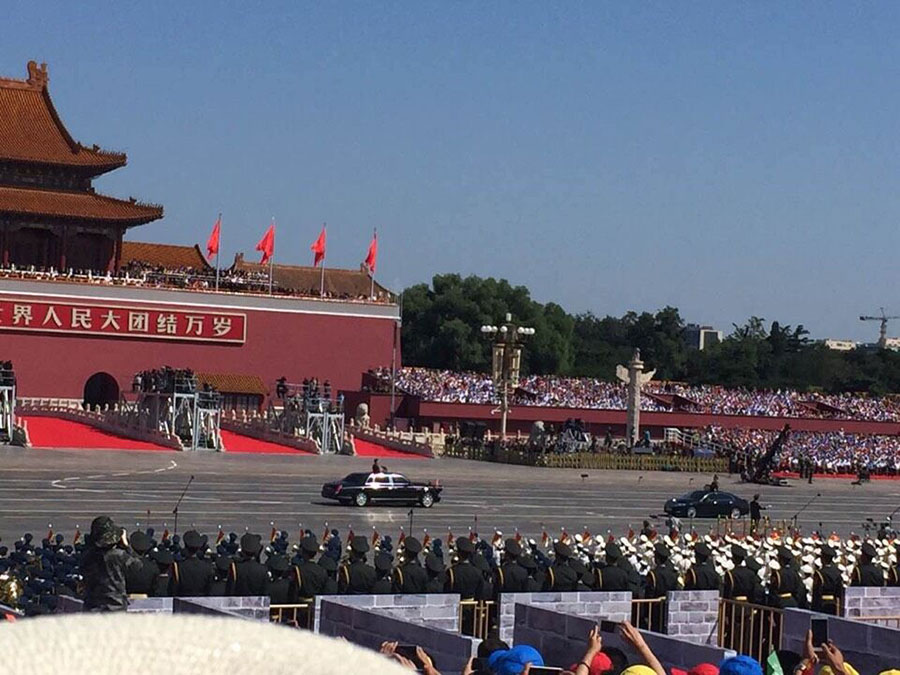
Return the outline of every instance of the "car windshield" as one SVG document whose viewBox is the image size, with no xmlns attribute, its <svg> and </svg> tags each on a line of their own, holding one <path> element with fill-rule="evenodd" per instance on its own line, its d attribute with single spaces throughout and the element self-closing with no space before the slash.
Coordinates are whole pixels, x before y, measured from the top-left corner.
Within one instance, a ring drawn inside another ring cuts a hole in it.
<svg viewBox="0 0 900 675">
<path fill-rule="evenodd" d="M 702 498 L 706 493 L 698 490 L 699 491 L 694 491 L 686 494 L 681 497 L 681 499 L 688 500 L 698 500 Z"/>
<path fill-rule="evenodd" d="M 342 482 L 349 485 L 364 485 L 369 475 L 370 474 L 360 473 L 353 473 L 345 477 Z"/>
<path fill-rule="evenodd" d="M 408 484 L 409 480 L 405 476 L 397 474 L 395 474 L 392 476 L 394 484 Z"/>
</svg>

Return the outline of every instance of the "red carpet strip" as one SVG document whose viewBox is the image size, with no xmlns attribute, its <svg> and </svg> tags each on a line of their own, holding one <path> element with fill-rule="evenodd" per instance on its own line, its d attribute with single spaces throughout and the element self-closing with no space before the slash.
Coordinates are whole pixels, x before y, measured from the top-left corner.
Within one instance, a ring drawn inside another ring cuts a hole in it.
<svg viewBox="0 0 900 675">
<path fill-rule="evenodd" d="M 363 457 L 386 458 L 411 459 L 427 459 L 426 457 L 413 453 L 402 452 L 388 448 L 379 444 L 356 438 L 354 444 L 357 456 Z"/>
<path fill-rule="evenodd" d="M 290 454 L 304 456 L 312 456 L 312 453 L 297 449 L 293 447 L 260 440 L 222 429 L 220 433 L 222 440 L 227 452 L 232 453 L 282 454 Z"/>
<path fill-rule="evenodd" d="M 20 418 L 26 423 L 33 448 L 73 448 L 89 450 L 106 449 L 133 451 L 157 451 L 174 452 L 170 448 L 146 442 L 114 435 L 82 423 L 57 418 L 37 416 Z"/>
</svg>

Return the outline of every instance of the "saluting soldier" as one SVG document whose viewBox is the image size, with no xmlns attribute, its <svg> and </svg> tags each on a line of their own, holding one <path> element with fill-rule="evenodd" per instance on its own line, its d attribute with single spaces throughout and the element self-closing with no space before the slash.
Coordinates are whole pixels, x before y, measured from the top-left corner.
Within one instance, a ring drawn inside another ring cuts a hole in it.
<svg viewBox="0 0 900 675">
<path fill-rule="evenodd" d="M 340 593 L 355 595 L 371 594 L 377 578 L 376 570 L 366 563 L 366 555 L 370 550 L 367 537 L 361 536 L 355 536 L 351 543 L 349 560 L 341 566 L 338 576 L 338 588 Z"/>
<path fill-rule="evenodd" d="M 296 586 L 293 582 L 290 562 L 285 555 L 277 554 L 267 559 L 267 567 L 272 577 L 267 584 L 267 595 L 269 596 L 271 605 L 281 605 L 296 604 L 298 599 L 296 595 Z M 286 623 L 290 616 L 285 612 L 282 616 L 282 621 Z"/>
<path fill-rule="evenodd" d="M 745 602 L 761 603 L 765 595 L 757 571 L 751 569 L 749 563 L 744 567 L 746 552 L 741 546 L 734 544 L 731 548 L 732 560 L 735 566 L 735 570 L 727 571 L 723 580 L 723 596 L 727 599 Z"/>
<path fill-rule="evenodd" d="M 834 563 L 835 551 L 831 546 L 825 545 L 821 550 L 822 568 L 813 572 L 812 603 L 811 607 L 813 611 L 834 615 L 838 615 L 839 603 L 843 595 L 844 587 L 841 571 Z"/>
<path fill-rule="evenodd" d="M 425 558 L 425 568 L 428 579 L 426 586 L 426 593 L 443 593 L 446 586 L 446 572 L 443 563 L 439 557 L 433 553 L 428 553 Z"/>
<path fill-rule="evenodd" d="M 372 594 L 392 594 L 392 579 L 391 577 L 393 560 L 391 556 L 383 551 L 379 551 L 374 558 L 374 565 L 376 572 L 377 578 L 372 588 Z"/>
<path fill-rule="evenodd" d="M 318 541 L 313 536 L 305 536 L 300 542 L 299 559 L 293 569 L 293 583 L 296 589 L 297 598 L 310 599 L 324 593 L 328 576 L 326 570 L 320 565 L 315 563 L 314 560 L 319 551 Z"/>
<path fill-rule="evenodd" d="M 569 564 L 572 553 L 571 548 L 566 544 L 560 541 L 554 542 L 554 549 L 555 557 L 553 565 L 548 569 L 544 582 L 544 591 L 556 591 L 569 592 L 578 590 L 578 574 Z"/>
<path fill-rule="evenodd" d="M 645 598 L 658 598 L 665 597 L 669 591 L 679 590 L 679 585 L 677 572 L 671 564 L 669 558 L 669 550 L 664 544 L 655 544 L 654 551 L 655 568 L 648 572 L 645 581 Z"/>
<path fill-rule="evenodd" d="M 794 567 L 794 557 L 790 549 L 785 546 L 780 546 L 777 551 L 777 555 L 780 568 L 773 571 L 769 581 L 769 600 L 772 605 L 779 608 L 793 608 L 808 609 L 807 592 L 800 576 Z"/>
<path fill-rule="evenodd" d="M 422 550 L 422 543 L 414 537 L 408 537 L 403 540 L 402 562 L 393 572 L 393 592 L 400 594 L 420 594 L 426 592 L 428 583 L 428 574 L 419 562 L 418 557 Z"/>
<path fill-rule="evenodd" d="M 207 541 L 206 537 L 201 535 L 195 530 L 190 530 L 184 533 L 183 541 L 185 548 L 183 561 L 173 563 L 170 576 L 170 595 L 177 597 L 208 596 L 210 594 L 215 574 L 212 566 L 209 562 L 198 557 L 205 548 Z"/>
<path fill-rule="evenodd" d="M 873 586 L 885 586 L 885 581 L 884 574 L 880 568 L 872 563 L 877 556 L 877 551 L 871 543 L 866 542 L 862 545 L 860 561 L 858 565 L 853 571 L 851 575 L 851 586 L 860 586 L 864 587 Z"/>
<path fill-rule="evenodd" d="M 240 538 L 240 546 L 239 559 L 232 563 L 226 587 L 226 594 L 232 596 L 261 596 L 266 595 L 268 576 L 266 567 L 259 562 L 259 556 L 262 549 L 261 544 L 261 538 L 258 534 L 246 533 Z"/>
<path fill-rule="evenodd" d="M 137 564 L 128 566 L 125 571 L 126 588 L 128 595 L 151 595 L 155 579 L 159 572 L 156 562 L 147 555 L 152 543 L 150 538 L 144 531 L 138 530 L 131 534 L 129 541 L 133 550 L 138 557 Z"/>
<path fill-rule="evenodd" d="M 538 570 L 537 564 L 533 557 L 529 555 L 524 555 L 519 558 L 520 563 L 528 575 L 526 579 L 525 588 L 524 586 L 525 592 L 540 592 L 542 589 L 542 584 L 536 577 Z"/>
<path fill-rule="evenodd" d="M 709 559 L 711 555 L 711 551 L 707 545 L 703 542 L 699 542 L 694 548 L 695 564 L 686 572 L 684 586 L 685 590 L 718 590 L 721 584 L 721 579 Z"/>
<path fill-rule="evenodd" d="M 503 562 L 496 572 L 495 590 L 500 593 L 512 593 L 525 592 L 529 575 L 525 568 L 519 563 L 522 552 L 521 545 L 513 537 L 506 540 L 504 547 Z"/>
<path fill-rule="evenodd" d="M 594 573 L 595 578 L 594 589 L 601 591 L 625 591 L 629 589 L 628 584 L 628 573 L 618 564 L 622 556 L 620 548 L 613 542 L 608 542 L 605 547 L 605 559 L 606 563 L 604 567 L 598 567 Z"/>
<path fill-rule="evenodd" d="M 458 593 L 463 600 L 484 598 L 484 578 L 482 572 L 473 565 L 471 559 L 475 552 L 475 548 L 472 542 L 466 537 L 459 537 L 456 541 L 456 551 L 459 561 L 447 571 L 445 589 L 449 593 Z"/>
<path fill-rule="evenodd" d="M 227 581 L 233 559 L 227 555 L 220 555 L 215 558 L 214 565 L 214 579 L 211 585 L 209 595 L 213 597 L 219 597 L 227 595 L 226 591 L 227 585 Z"/>
<path fill-rule="evenodd" d="M 337 595 L 339 591 L 337 579 L 338 566 L 337 562 L 332 556 L 325 554 L 320 557 L 317 564 L 325 572 L 326 576 L 325 582 L 322 591 L 321 595 Z"/>
</svg>

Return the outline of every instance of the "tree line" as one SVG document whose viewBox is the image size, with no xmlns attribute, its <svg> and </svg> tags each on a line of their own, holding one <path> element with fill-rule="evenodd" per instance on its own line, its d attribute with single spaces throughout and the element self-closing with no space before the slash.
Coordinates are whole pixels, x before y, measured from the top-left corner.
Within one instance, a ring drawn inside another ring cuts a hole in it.
<svg viewBox="0 0 900 675">
<path fill-rule="evenodd" d="M 889 350 L 834 351 L 810 339 L 803 325 L 791 325 L 754 316 L 741 325 L 734 325 L 724 341 L 700 351 L 686 346 L 685 322 L 677 308 L 668 306 L 655 312 L 629 312 L 620 317 L 568 313 L 556 303 L 535 302 L 526 287 L 510 285 L 506 280 L 447 274 L 434 276 L 430 285 L 422 282 L 403 291 L 402 351 L 404 364 L 461 371 L 489 372 L 491 361 L 490 341 L 481 336 L 480 327 L 485 324 L 501 325 L 507 312 L 520 324 L 534 327 L 535 335 L 528 338 L 522 360 L 523 374 L 553 374 L 614 380 L 616 364 L 625 364 L 637 347 L 649 368 L 657 368 L 656 378 L 698 384 L 715 384 L 745 388 L 819 390 L 833 393 L 850 391 L 882 394 L 900 391 L 900 354 Z"/>
</svg>

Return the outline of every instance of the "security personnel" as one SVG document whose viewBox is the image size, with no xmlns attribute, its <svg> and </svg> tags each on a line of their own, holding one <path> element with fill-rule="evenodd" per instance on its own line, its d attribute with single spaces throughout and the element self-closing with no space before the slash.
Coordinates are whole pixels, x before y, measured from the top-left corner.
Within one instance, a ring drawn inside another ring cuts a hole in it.
<svg viewBox="0 0 900 675">
<path fill-rule="evenodd" d="M 129 543 L 139 559 L 139 564 L 127 566 L 125 573 L 127 594 L 132 595 L 150 595 L 153 588 L 154 581 L 159 572 L 157 565 L 147 554 L 151 547 L 151 539 L 145 532 L 138 530 L 130 534 Z"/>
<path fill-rule="evenodd" d="M 525 568 L 521 565 L 519 560 L 522 554 L 521 544 L 513 538 L 505 540 L 503 562 L 496 571 L 494 588 L 499 593 L 510 593 L 525 592 L 529 575 Z"/>
<path fill-rule="evenodd" d="M 440 558 L 433 553 L 428 553 L 425 558 L 425 568 L 428 578 L 425 591 L 427 593 L 443 593 L 446 586 L 446 572 L 443 564 Z"/>
<path fill-rule="evenodd" d="M 765 595 L 758 574 L 750 566 L 750 560 L 745 567 L 744 562 L 746 558 L 746 550 L 734 543 L 731 548 L 732 560 L 735 566 L 734 570 L 726 572 L 723 581 L 723 596 L 727 599 L 745 602 L 760 603 Z"/>
<path fill-rule="evenodd" d="M 419 561 L 418 556 L 422 550 L 422 543 L 414 537 L 406 537 L 403 542 L 402 554 L 402 562 L 393 572 L 393 592 L 399 594 L 420 594 L 426 592 L 429 580 L 428 574 Z"/>
<path fill-rule="evenodd" d="M 777 555 L 780 569 L 773 571 L 769 581 L 769 601 L 771 605 L 782 609 L 787 608 L 793 608 L 808 609 L 807 594 L 806 588 L 800 576 L 796 570 L 794 557 L 790 549 L 785 546 L 780 546 L 777 551 Z"/>
<path fill-rule="evenodd" d="M 226 594 L 232 596 L 263 596 L 267 594 L 268 573 L 266 567 L 259 562 L 259 557 L 261 550 L 261 538 L 258 534 L 246 533 L 240 538 L 240 546 L 239 559 L 232 563 L 226 587 Z"/>
<path fill-rule="evenodd" d="M 459 561 L 447 571 L 445 587 L 445 591 L 449 593 L 458 593 L 462 600 L 484 598 L 484 578 L 482 572 L 472 564 L 471 559 L 475 552 L 475 548 L 472 542 L 466 537 L 458 537 L 456 541 L 456 551 Z"/>
<path fill-rule="evenodd" d="M 326 554 L 320 557 L 317 564 L 325 572 L 326 576 L 325 583 L 322 591 L 322 595 L 335 595 L 339 593 L 337 578 L 338 566 L 337 562 L 333 557 Z"/>
<path fill-rule="evenodd" d="M 834 563 L 835 551 L 831 546 L 826 545 L 822 547 L 821 554 L 822 568 L 814 571 L 812 593 L 812 611 L 834 615 L 839 615 L 839 603 L 843 595 L 844 587 L 841 572 Z"/>
<path fill-rule="evenodd" d="M 286 556 L 279 554 L 267 558 L 267 566 L 272 578 L 267 585 L 267 595 L 269 596 L 271 605 L 279 605 L 296 604 L 298 599 L 296 595 L 296 587 L 293 582 L 290 563 Z M 286 615 L 282 615 L 284 621 Z"/>
<path fill-rule="evenodd" d="M 694 547 L 695 563 L 686 573 L 684 586 L 685 590 L 718 590 L 721 584 L 721 580 L 713 565 L 709 561 L 712 552 L 704 542 L 700 542 Z"/>
<path fill-rule="evenodd" d="M 371 594 L 378 577 L 375 568 L 366 563 L 366 555 L 370 550 L 367 537 L 362 536 L 354 536 L 351 542 L 349 560 L 341 566 L 338 575 L 338 587 L 340 594 L 363 595 Z"/>
<path fill-rule="evenodd" d="M 306 536 L 300 542 L 299 559 L 293 570 L 293 582 L 296 589 L 296 593 L 299 598 L 309 599 L 324 593 L 328 576 L 326 570 L 320 565 L 315 563 L 314 560 L 319 550 L 318 542 L 313 536 Z"/>
<path fill-rule="evenodd" d="M 754 494 L 753 498 L 749 505 L 751 525 L 751 533 L 755 533 L 759 531 L 759 525 L 761 518 L 761 512 L 766 507 L 762 507 L 759 502 L 760 494 Z"/>
<path fill-rule="evenodd" d="M 183 541 L 185 546 L 184 561 L 173 563 L 170 575 L 170 594 L 174 597 L 183 597 L 206 596 L 210 595 L 215 574 L 212 566 L 207 560 L 201 560 L 198 556 L 206 545 L 207 539 L 194 530 L 189 530 L 184 534 Z"/>
<path fill-rule="evenodd" d="M 227 581 L 233 559 L 227 555 L 220 555 L 215 558 L 214 565 L 214 570 L 215 576 L 210 588 L 210 596 L 215 597 L 226 596 Z"/>
<path fill-rule="evenodd" d="M 871 543 L 867 542 L 862 545 L 860 561 L 859 565 L 854 569 L 851 575 L 851 586 L 860 586 L 864 587 L 871 586 L 885 586 L 885 581 L 884 574 L 880 568 L 872 563 L 877 556 L 877 551 Z"/>
<path fill-rule="evenodd" d="M 526 570 L 527 575 L 525 586 L 525 592 L 540 592 L 542 589 L 542 584 L 536 577 L 538 570 L 537 564 L 532 556 L 528 555 L 524 555 L 519 558 L 520 565 Z"/>
<path fill-rule="evenodd" d="M 172 564 L 174 563 L 174 557 L 170 551 L 162 548 L 157 548 L 151 555 L 152 560 L 156 563 L 157 569 L 157 573 L 153 581 L 150 595 L 153 597 L 170 597 L 169 590 L 170 586 L 169 582 Z"/>
<path fill-rule="evenodd" d="M 372 594 L 392 594 L 392 581 L 391 577 L 393 560 L 391 556 L 383 551 L 379 551 L 374 558 L 374 566 L 376 571 L 377 579 L 372 587 Z"/>
<path fill-rule="evenodd" d="M 606 563 L 605 567 L 595 569 L 595 577 L 594 588 L 599 591 L 625 591 L 629 589 L 628 582 L 628 573 L 618 564 L 622 556 L 621 549 L 613 542 L 608 542 L 605 547 L 605 555 Z"/>
<path fill-rule="evenodd" d="M 572 553 L 571 548 L 566 544 L 558 540 L 554 545 L 555 558 L 554 563 L 547 571 L 544 583 L 544 591 L 556 591 L 569 592 L 578 590 L 578 574 L 569 564 Z"/>
</svg>

